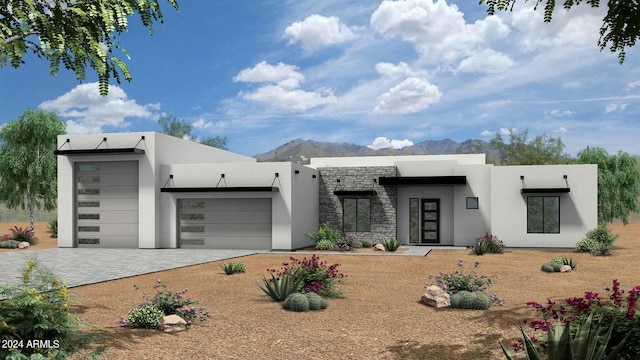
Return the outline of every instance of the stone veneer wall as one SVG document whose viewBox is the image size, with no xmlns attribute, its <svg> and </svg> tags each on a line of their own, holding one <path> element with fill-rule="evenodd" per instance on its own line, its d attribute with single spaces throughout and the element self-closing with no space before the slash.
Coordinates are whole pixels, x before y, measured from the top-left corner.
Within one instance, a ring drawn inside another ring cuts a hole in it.
<svg viewBox="0 0 640 360">
<path fill-rule="evenodd" d="M 319 168 L 319 200 L 320 204 L 319 219 L 320 224 L 328 223 L 331 227 L 342 231 L 342 220 L 343 216 L 342 207 L 342 198 L 369 198 L 371 202 L 371 232 L 348 232 L 347 234 L 358 239 L 366 239 L 379 243 L 384 237 L 396 238 L 396 209 L 397 191 L 395 186 L 381 186 L 377 184 L 378 177 L 397 177 L 397 170 L 395 166 L 381 166 L 379 167 L 331 167 Z M 377 195 L 334 195 L 334 190 L 375 190 Z"/>
</svg>

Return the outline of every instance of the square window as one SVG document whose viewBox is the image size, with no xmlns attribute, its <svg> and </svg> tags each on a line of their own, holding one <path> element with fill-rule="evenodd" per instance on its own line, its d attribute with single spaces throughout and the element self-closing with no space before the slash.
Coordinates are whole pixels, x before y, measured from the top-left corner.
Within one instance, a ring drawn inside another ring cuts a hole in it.
<svg viewBox="0 0 640 360">
<path fill-rule="evenodd" d="M 529 196 L 527 199 L 527 233 L 560 233 L 560 198 L 557 196 Z"/>
<path fill-rule="evenodd" d="M 351 198 L 343 199 L 343 231 L 348 232 L 367 232 L 371 231 L 371 222 L 370 218 L 371 214 L 371 210 L 370 199 L 358 198 L 359 199 Z"/>
<path fill-rule="evenodd" d="M 467 197 L 466 200 L 466 209 L 478 209 L 479 207 L 478 197 Z"/>
</svg>

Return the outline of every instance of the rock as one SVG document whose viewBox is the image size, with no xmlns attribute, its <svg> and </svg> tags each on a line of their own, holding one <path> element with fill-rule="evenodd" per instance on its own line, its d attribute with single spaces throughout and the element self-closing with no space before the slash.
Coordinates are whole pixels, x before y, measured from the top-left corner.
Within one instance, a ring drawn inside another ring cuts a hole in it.
<svg viewBox="0 0 640 360">
<path fill-rule="evenodd" d="M 20 242 L 18 246 L 19 249 L 25 249 L 30 247 L 30 243 L 25 241 L 21 242 Z"/>
<path fill-rule="evenodd" d="M 169 316 L 164 316 L 160 324 L 160 329 L 165 332 L 178 332 L 186 330 L 186 325 L 187 325 L 186 321 L 177 315 L 167 315 Z"/>
<path fill-rule="evenodd" d="M 438 308 L 450 306 L 450 297 L 448 293 L 447 293 L 439 287 L 435 285 L 432 285 L 427 287 L 425 292 L 421 298 L 424 303 L 429 306 Z"/>
<path fill-rule="evenodd" d="M 373 249 L 376 251 L 386 251 L 384 245 L 379 243 L 373 246 Z"/>
<path fill-rule="evenodd" d="M 572 270 L 571 266 L 569 265 L 564 265 L 560 268 L 560 272 L 571 272 Z"/>
</svg>

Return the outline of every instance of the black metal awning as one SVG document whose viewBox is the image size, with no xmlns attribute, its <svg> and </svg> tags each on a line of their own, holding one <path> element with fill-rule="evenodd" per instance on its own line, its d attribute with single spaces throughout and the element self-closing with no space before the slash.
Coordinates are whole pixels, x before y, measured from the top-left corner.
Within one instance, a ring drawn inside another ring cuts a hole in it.
<svg viewBox="0 0 640 360">
<path fill-rule="evenodd" d="M 378 182 L 379 185 L 467 185 L 466 176 L 414 176 L 410 177 L 379 177 Z"/>
<path fill-rule="evenodd" d="M 145 154 L 145 150 L 136 148 L 104 148 L 100 149 L 87 149 L 65 150 L 55 150 L 54 153 L 56 155 L 68 156 L 85 155 L 140 155 Z"/>
<path fill-rule="evenodd" d="M 568 193 L 570 192 L 570 188 L 566 187 L 567 188 L 523 188 L 521 189 L 521 193 Z"/>
<path fill-rule="evenodd" d="M 161 192 L 178 192 L 182 193 L 191 192 L 277 192 L 280 190 L 276 187 L 265 186 L 263 187 L 183 187 L 165 188 L 161 188 Z"/>
<path fill-rule="evenodd" d="M 373 190 L 336 190 L 332 193 L 335 195 L 375 195 L 377 191 Z"/>
</svg>

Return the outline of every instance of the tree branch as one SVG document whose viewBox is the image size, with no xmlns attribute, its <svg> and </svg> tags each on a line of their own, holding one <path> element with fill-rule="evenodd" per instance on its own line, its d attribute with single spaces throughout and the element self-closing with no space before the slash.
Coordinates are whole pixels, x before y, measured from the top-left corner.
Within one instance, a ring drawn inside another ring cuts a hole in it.
<svg viewBox="0 0 640 360">
<path fill-rule="evenodd" d="M 16 35 L 9 37 L 4 40 L 5 45 L 9 44 L 17 40 L 19 40 L 27 37 L 27 36 L 39 34 L 39 32 L 35 30 L 32 29 L 27 32 L 23 34 Z"/>
</svg>

